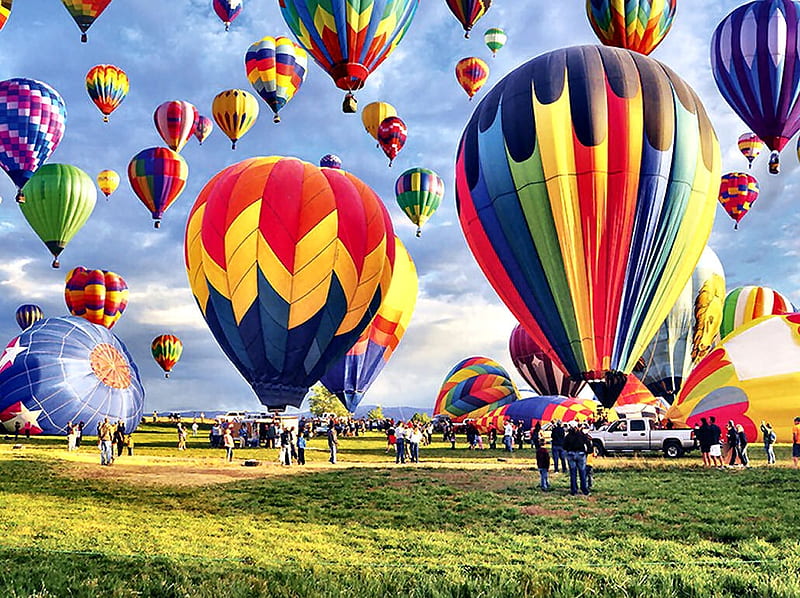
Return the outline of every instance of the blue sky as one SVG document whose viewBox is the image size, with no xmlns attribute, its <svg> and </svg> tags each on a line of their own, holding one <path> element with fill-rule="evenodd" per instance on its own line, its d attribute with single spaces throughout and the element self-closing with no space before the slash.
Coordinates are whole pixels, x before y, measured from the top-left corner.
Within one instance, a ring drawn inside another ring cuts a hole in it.
<svg viewBox="0 0 800 598">
<path fill-rule="evenodd" d="M 109 167 L 123 175 L 120 187 L 107 203 L 101 194 L 93 215 L 62 255 L 62 270 L 50 269 L 50 255 L 28 226 L 14 202 L 14 187 L 4 175 L 0 182 L 0 338 L 10 339 L 18 333 L 13 311 L 23 302 L 39 303 L 47 315 L 66 315 L 63 293 L 64 274 L 75 265 L 112 270 L 124 276 L 130 288 L 130 304 L 114 330 L 134 354 L 147 392 L 146 409 L 258 409 L 258 400 L 212 339 L 191 294 L 184 270 L 182 251 L 185 218 L 202 186 L 219 170 L 249 156 L 292 155 L 315 163 L 326 152 L 340 155 L 346 168 L 370 184 L 385 201 L 399 234 L 415 261 L 421 279 L 418 306 L 402 344 L 363 402 L 373 404 L 430 406 L 451 366 L 464 357 L 481 354 L 499 360 L 523 386 L 508 356 L 507 341 L 515 321 L 491 290 L 466 247 L 456 216 L 453 192 L 453 166 L 457 142 L 474 106 L 498 79 L 530 58 L 559 47 L 597 42 L 584 15 L 584 0 L 545 2 L 497 0 L 468 41 L 442 0 L 424 0 L 405 39 L 357 95 L 361 107 L 376 99 L 393 103 L 409 128 L 408 142 L 392 167 L 361 125 L 359 116 L 341 113 L 342 94 L 322 69 L 311 63 L 304 86 L 281 114 L 283 122 L 275 126 L 263 101 L 259 120 L 232 152 L 228 139 L 217 129 L 201 147 L 193 139 L 182 151 L 190 172 L 186 190 L 166 214 L 160 230 L 153 230 L 149 213 L 133 195 L 124 172 L 131 157 L 144 148 L 163 144 L 152 122 L 152 111 L 163 101 L 179 99 L 194 103 L 202 114 L 210 115 L 211 100 L 221 90 L 238 87 L 250 90 L 242 61 L 249 45 L 264 36 L 291 35 L 280 14 L 277 0 L 249 0 L 227 35 L 207 0 L 115 0 L 89 31 L 89 42 L 81 45 L 77 28 L 59 0 L 17 0 L 0 38 L 0 79 L 19 76 L 43 80 L 62 93 L 69 110 L 65 138 L 49 161 L 77 165 L 92 176 Z M 710 242 L 725 266 L 729 289 L 747 283 L 774 287 L 796 302 L 800 297 L 800 275 L 795 265 L 800 246 L 796 233 L 800 220 L 797 208 L 798 162 L 791 142 L 784 152 L 780 177 L 766 175 L 767 154 L 762 154 L 752 169 L 761 184 L 761 196 L 737 232 L 720 207 Z M 722 144 L 723 171 L 746 169 L 735 140 L 746 129 L 717 92 L 709 66 L 708 49 L 713 27 L 740 2 L 681 0 L 672 32 L 653 56 L 671 66 L 697 91 L 709 112 Z M 419 240 L 394 201 L 394 181 L 404 169 L 419 165 L 436 170 L 448 186 L 445 200 Z M 85 92 L 84 73 L 99 63 L 113 63 L 129 73 L 131 92 L 106 125 Z M 488 84 L 471 103 L 455 81 L 454 66 L 461 57 L 482 56 L 492 68 Z M 184 356 L 168 381 L 150 356 L 150 340 L 165 331 L 184 339 Z M 485 28 L 500 26 L 510 35 L 508 43 L 493 60 L 481 37 Z"/>
</svg>

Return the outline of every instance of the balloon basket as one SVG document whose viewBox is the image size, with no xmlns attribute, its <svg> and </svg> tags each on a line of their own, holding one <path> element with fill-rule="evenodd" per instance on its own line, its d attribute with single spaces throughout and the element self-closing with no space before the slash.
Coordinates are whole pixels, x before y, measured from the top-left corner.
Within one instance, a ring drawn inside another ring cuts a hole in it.
<svg viewBox="0 0 800 598">
<path fill-rule="evenodd" d="M 738 223 L 739 222 L 735 223 L 734 230 L 738 230 Z"/>
<path fill-rule="evenodd" d="M 466 30 L 464 36 L 465 39 L 470 39 L 470 30 Z"/>
<path fill-rule="evenodd" d="M 230 22 L 226 22 L 225 25 L 225 32 L 229 32 L 230 26 Z"/>
<path fill-rule="evenodd" d="M 280 123 L 281 121 L 281 120 L 278 114 L 275 114 L 273 118 L 273 123 Z"/>
<path fill-rule="evenodd" d="M 109 121 L 109 117 L 108 116 L 104 116 L 103 118 L 103 122 L 106 123 L 110 122 Z"/>
<path fill-rule="evenodd" d="M 154 222 L 154 229 L 160 229 L 161 222 L 159 221 L 161 220 L 157 220 L 155 221 Z"/>
<path fill-rule="evenodd" d="M 16 195 L 16 202 L 20 204 L 24 204 L 25 202 L 25 198 L 24 194 L 22 190 L 19 190 L 17 194 Z"/>
<path fill-rule="evenodd" d="M 235 140 L 233 141 L 232 142 L 232 146 L 231 144 L 232 150 L 234 150 L 236 149 L 236 140 Z"/>
<path fill-rule="evenodd" d="M 83 43 L 87 43 L 88 39 L 87 35 L 86 33 L 82 33 L 81 38 L 81 42 Z"/>
<path fill-rule="evenodd" d="M 349 114 L 353 114 L 357 112 L 357 100 L 351 92 L 347 92 L 343 101 L 342 108 L 342 112 Z"/>
<path fill-rule="evenodd" d="M 169 379 L 170 375 L 168 371 L 166 374 L 165 372 L 165 379 Z"/>
<path fill-rule="evenodd" d="M 421 229 L 418 227 L 416 231 L 416 237 L 419 238 L 421 237 Z"/>
<path fill-rule="evenodd" d="M 56 269 L 60 268 L 60 263 L 58 259 L 56 257 L 51 264 L 52 268 Z"/>
</svg>

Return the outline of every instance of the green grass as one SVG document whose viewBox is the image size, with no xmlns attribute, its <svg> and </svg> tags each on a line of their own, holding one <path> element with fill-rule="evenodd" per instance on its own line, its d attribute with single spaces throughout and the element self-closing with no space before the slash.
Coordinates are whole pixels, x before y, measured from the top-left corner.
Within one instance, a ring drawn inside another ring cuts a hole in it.
<svg viewBox="0 0 800 598">
<path fill-rule="evenodd" d="M 256 457 L 265 464 L 255 469 L 223 464 L 222 451 L 206 448 L 205 437 L 190 440 L 189 451 L 177 452 L 173 428 L 149 424 L 136 433 L 135 459 L 122 456 L 112 468 L 99 468 L 95 446 L 83 446 L 78 455 L 66 453 L 64 440 L 34 439 L 21 451 L 0 442 L 0 504 L 5 532 L 0 540 L 0 587 L 7 596 L 408 596 L 412 597 L 535 596 L 799 596 L 800 504 L 796 496 L 798 472 L 786 467 L 718 471 L 701 469 L 698 456 L 668 462 L 658 457 L 599 459 L 592 497 L 569 497 L 565 476 L 554 476 L 554 492 L 541 493 L 530 449 L 506 459 L 501 451 L 473 452 L 438 443 L 422 449 L 422 466 L 395 466 L 378 435 L 341 440 L 340 465 L 329 466 L 323 438 L 310 441 L 309 467 L 280 468 L 275 450 L 236 450 L 237 459 Z M 764 462 L 757 445 L 750 449 L 756 465 Z M 787 463 L 786 447 L 779 447 L 779 460 Z M 202 476 L 206 479 L 183 483 L 186 476 Z"/>
</svg>

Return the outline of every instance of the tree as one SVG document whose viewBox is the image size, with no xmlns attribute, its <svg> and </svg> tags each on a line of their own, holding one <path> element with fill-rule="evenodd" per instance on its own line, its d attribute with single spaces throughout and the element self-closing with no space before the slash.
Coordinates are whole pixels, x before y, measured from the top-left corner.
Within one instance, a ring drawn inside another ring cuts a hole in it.
<svg viewBox="0 0 800 598">
<path fill-rule="evenodd" d="M 345 417 L 349 415 L 347 410 L 337 397 L 321 384 L 318 383 L 311 388 L 311 394 L 309 398 L 309 409 L 316 417 L 320 417 L 326 413 L 332 413 L 338 417 Z"/>
<path fill-rule="evenodd" d="M 371 420 L 384 420 L 384 415 L 382 411 L 382 407 L 379 405 L 371 409 L 367 414 L 367 418 Z"/>
<path fill-rule="evenodd" d="M 423 412 L 417 412 L 412 416 L 411 421 L 423 424 L 426 424 L 431 421 L 431 417 L 427 413 Z"/>
</svg>

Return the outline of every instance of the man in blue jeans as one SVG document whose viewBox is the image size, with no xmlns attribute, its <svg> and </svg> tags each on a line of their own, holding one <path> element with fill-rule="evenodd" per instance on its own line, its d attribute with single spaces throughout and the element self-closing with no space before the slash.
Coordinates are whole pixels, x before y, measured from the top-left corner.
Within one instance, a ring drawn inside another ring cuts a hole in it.
<svg viewBox="0 0 800 598">
<path fill-rule="evenodd" d="M 554 472 L 559 472 L 559 461 L 561 464 L 562 471 L 566 472 L 567 468 L 565 457 L 565 452 L 563 446 L 565 435 L 565 431 L 559 419 L 555 423 L 551 432 L 551 437 L 552 453 L 554 468 Z"/>
<path fill-rule="evenodd" d="M 570 475 L 570 495 L 577 495 L 578 487 L 577 482 L 579 476 L 581 492 L 585 495 L 589 495 L 590 493 L 587 483 L 586 468 L 586 462 L 587 446 L 591 451 L 591 442 L 588 437 L 583 431 L 579 429 L 575 422 L 570 422 L 570 427 L 566 434 L 564 441 L 564 451 L 565 449 Z"/>
</svg>

